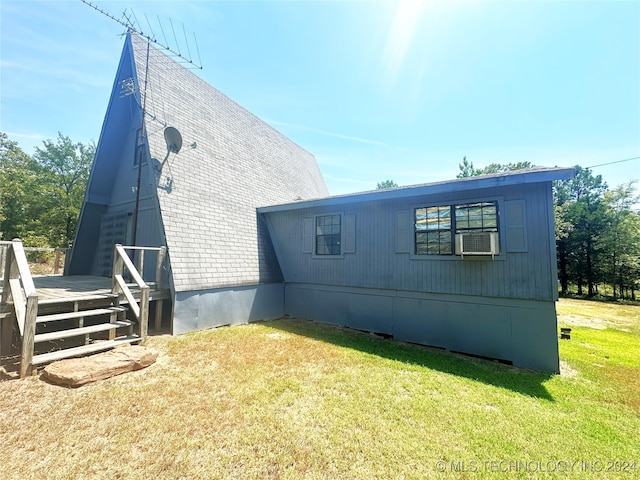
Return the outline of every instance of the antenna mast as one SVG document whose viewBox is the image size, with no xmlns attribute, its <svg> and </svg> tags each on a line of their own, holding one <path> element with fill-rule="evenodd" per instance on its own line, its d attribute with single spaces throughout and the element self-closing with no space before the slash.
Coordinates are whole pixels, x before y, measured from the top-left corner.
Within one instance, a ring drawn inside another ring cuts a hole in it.
<svg viewBox="0 0 640 480">
<path fill-rule="evenodd" d="M 174 39 L 177 47 L 177 51 L 172 48 L 167 44 L 161 43 L 156 39 L 150 24 L 148 25 L 153 35 L 148 35 L 141 31 L 140 26 L 132 10 L 133 22 L 130 17 L 126 15 L 126 9 L 123 13 L 124 20 L 118 18 L 106 11 L 100 8 L 89 0 L 81 0 L 81 2 L 125 27 L 130 32 L 135 33 L 169 53 L 179 61 L 187 64 L 191 67 L 198 69 L 202 69 L 201 64 L 195 62 L 190 56 L 190 51 L 189 44 L 186 44 L 187 52 L 189 52 L 188 58 L 180 52 L 177 39 L 174 31 Z M 199 57 L 199 51 L 196 39 L 194 33 L 194 40 L 196 44 L 196 49 Z M 160 25 L 160 29 L 164 32 L 162 25 L 158 16 L 158 21 Z M 185 42 L 187 42 L 187 37 L 185 32 Z M 136 28 L 134 22 L 138 24 L 138 28 Z M 201 63 L 200 57 L 199 62 Z"/>
<path fill-rule="evenodd" d="M 133 235 L 132 244 L 136 245 L 138 226 L 142 165 L 145 154 L 144 149 L 147 144 L 147 134 L 144 119 L 147 114 L 146 107 L 150 47 L 153 42 L 169 57 L 187 67 L 202 69 L 202 66 L 192 60 L 186 33 L 183 29 L 188 57 L 181 53 L 179 45 L 171 19 L 169 19 L 177 50 L 172 49 L 167 43 L 163 44 L 157 41 L 147 16 L 145 16 L 152 34 L 148 35 L 143 32 L 133 9 L 128 14 L 126 8 L 122 15 L 122 18 L 118 18 L 88 0 L 80 0 L 86 5 L 113 20 L 126 28 L 128 33 L 134 33 L 147 40 L 146 67 L 141 109 L 142 114 L 141 125 L 137 136 L 134 154 L 138 169 L 137 182 L 135 189 L 135 208 L 133 214 Z M 162 165 L 166 162 L 170 152 L 177 153 L 183 140 L 177 141 L 179 134 L 175 129 L 169 131 L 169 139 L 167 135 L 166 130 L 173 128 L 165 128 L 165 136 L 168 147 L 168 152 Z M 122 82 L 121 86 L 123 93 L 122 97 L 133 94 L 137 88 L 133 79 L 127 79 Z M 159 25 L 164 37 L 164 29 L 158 16 Z M 194 35 L 195 46 L 199 56 L 198 45 Z M 156 120 L 154 114 L 151 119 Z M 173 146 L 169 146 L 170 139 Z M 175 130 L 177 135 L 171 133 Z M 194 143 L 192 148 L 196 148 Z"/>
</svg>

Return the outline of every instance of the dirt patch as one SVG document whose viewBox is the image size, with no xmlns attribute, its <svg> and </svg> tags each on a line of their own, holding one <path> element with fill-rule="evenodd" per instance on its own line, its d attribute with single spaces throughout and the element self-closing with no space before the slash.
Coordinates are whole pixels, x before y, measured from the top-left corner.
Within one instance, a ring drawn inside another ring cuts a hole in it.
<svg viewBox="0 0 640 480">
<path fill-rule="evenodd" d="M 572 315 L 558 315 L 558 323 L 564 325 L 575 327 L 584 327 L 601 330 L 610 328 L 626 332 L 630 332 L 631 331 L 630 327 L 634 324 L 631 319 L 626 325 L 620 323 L 606 320 L 599 318 L 594 318 Z"/>
<path fill-rule="evenodd" d="M 604 320 L 596 318 L 589 318 L 580 316 L 570 315 L 558 315 L 558 323 L 571 326 L 578 327 L 586 327 L 600 330 L 604 330 L 613 324 Z"/>
<path fill-rule="evenodd" d="M 557 306 L 558 320 L 568 326 L 584 327 L 598 329 L 611 329 L 640 334 L 640 306 L 625 305 L 614 303 L 579 300 L 572 300 L 562 299 Z"/>
<path fill-rule="evenodd" d="M 560 362 L 560 376 L 568 378 L 572 378 L 577 376 L 579 372 L 568 364 L 566 361 L 562 360 Z"/>
</svg>

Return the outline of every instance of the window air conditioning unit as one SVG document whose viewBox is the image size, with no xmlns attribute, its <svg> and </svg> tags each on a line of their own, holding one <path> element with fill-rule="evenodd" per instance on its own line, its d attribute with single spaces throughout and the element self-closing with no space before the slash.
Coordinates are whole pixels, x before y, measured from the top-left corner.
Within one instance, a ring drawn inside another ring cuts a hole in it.
<svg viewBox="0 0 640 480">
<path fill-rule="evenodd" d="M 455 255 L 461 255 L 463 259 L 465 255 L 484 256 L 489 256 L 493 257 L 499 254 L 499 232 L 474 232 L 472 233 L 466 233 L 456 234 L 455 239 Z"/>
</svg>

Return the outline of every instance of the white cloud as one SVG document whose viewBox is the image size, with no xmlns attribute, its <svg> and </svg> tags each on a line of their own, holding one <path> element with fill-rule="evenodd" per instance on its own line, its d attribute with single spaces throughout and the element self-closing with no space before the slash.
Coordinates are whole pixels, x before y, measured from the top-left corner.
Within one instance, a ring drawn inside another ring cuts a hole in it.
<svg viewBox="0 0 640 480">
<path fill-rule="evenodd" d="M 389 146 L 381 142 L 374 140 L 353 136 L 332 132 L 305 126 L 267 119 L 264 120 L 272 125 L 291 128 L 319 134 L 320 135 L 328 136 L 361 143 L 383 146 Z"/>
<path fill-rule="evenodd" d="M 19 138 L 17 139 L 39 140 L 37 141 L 48 139 L 47 135 L 41 134 L 18 133 L 16 132 L 5 132 L 10 139 Z"/>
</svg>

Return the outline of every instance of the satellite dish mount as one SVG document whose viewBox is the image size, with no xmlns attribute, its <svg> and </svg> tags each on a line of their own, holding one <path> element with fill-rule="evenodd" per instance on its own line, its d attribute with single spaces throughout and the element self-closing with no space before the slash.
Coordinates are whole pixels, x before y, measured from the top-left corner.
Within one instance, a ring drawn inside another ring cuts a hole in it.
<svg viewBox="0 0 640 480">
<path fill-rule="evenodd" d="M 167 147 L 167 153 L 161 164 L 160 168 L 160 172 L 161 172 L 170 154 L 173 153 L 178 154 L 182 147 L 182 137 L 179 131 L 175 128 L 170 126 L 165 128 L 164 132 L 164 136 Z"/>
</svg>

